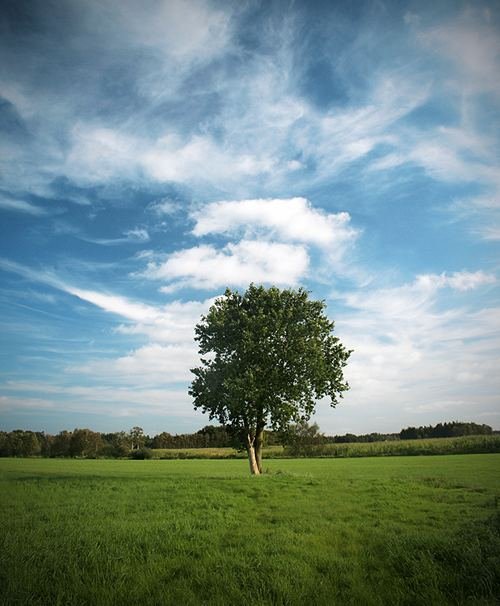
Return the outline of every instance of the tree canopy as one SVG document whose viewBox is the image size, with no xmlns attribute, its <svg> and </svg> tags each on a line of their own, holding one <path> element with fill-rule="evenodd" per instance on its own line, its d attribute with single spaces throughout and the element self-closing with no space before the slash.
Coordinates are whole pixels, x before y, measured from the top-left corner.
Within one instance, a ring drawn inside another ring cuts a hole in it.
<svg viewBox="0 0 500 606">
<path fill-rule="evenodd" d="M 194 406 L 229 428 L 247 450 L 251 472 L 256 475 L 262 472 L 262 444 L 264 428 L 268 426 L 277 431 L 287 431 L 289 424 L 308 420 L 315 410 L 316 400 L 328 396 L 333 408 L 348 386 L 342 374 L 350 353 L 333 334 L 334 323 L 325 315 L 325 302 L 311 300 L 304 289 L 293 290 L 251 285 L 244 294 L 227 289 L 222 297 L 218 298 L 195 328 L 195 338 L 199 345 L 202 365 L 191 370 L 195 376 L 189 391 L 194 400 Z"/>
</svg>

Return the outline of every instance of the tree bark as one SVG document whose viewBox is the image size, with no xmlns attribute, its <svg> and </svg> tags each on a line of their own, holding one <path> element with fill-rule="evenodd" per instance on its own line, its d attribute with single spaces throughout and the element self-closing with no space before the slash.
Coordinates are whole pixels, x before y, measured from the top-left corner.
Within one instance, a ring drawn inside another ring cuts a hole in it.
<svg viewBox="0 0 500 606">
<path fill-rule="evenodd" d="M 250 466 L 250 471 L 252 475 L 261 475 L 261 470 L 258 465 L 256 456 L 255 445 L 255 438 L 252 439 L 249 434 L 247 437 L 247 443 L 246 447 Z"/>
<path fill-rule="evenodd" d="M 256 463 L 260 474 L 264 473 L 263 472 L 262 465 L 262 454 L 263 442 L 264 432 L 263 428 L 258 428 L 256 435 L 254 444 L 255 452 Z"/>
</svg>

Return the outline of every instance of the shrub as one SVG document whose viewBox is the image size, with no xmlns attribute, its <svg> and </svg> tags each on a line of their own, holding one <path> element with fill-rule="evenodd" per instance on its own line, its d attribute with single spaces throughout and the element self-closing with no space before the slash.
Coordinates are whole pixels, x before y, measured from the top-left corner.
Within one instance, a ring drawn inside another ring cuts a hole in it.
<svg viewBox="0 0 500 606">
<path fill-rule="evenodd" d="M 135 460 L 139 460 L 152 459 L 153 457 L 153 453 L 151 449 L 146 447 L 141 448 L 130 451 L 130 458 Z"/>
</svg>

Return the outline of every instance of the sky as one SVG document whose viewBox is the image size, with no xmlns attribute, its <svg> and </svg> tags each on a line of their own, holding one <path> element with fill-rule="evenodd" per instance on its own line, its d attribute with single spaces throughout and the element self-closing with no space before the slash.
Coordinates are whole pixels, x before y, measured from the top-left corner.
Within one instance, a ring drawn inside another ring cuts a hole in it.
<svg viewBox="0 0 500 606">
<path fill-rule="evenodd" d="M 500 429 L 500 76 L 500 4 L 486 1 L 261 1 L 3 0 L 0 15 L 0 429 L 22 428 L 50 432 L 84 426 L 99 431 L 120 431 L 139 424 L 148 434 L 192 432 L 208 424 L 208 418 L 194 409 L 187 391 L 198 356 L 193 327 L 226 287 L 243 291 L 251 283 L 308 289 L 313 299 L 323 299 L 341 342 L 354 351 L 345 372 L 351 387 L 335 410 L 319 401 L 314 419 L 327 434 L 387 432 L 450 420 L 475 421 Z"/>
</svg>

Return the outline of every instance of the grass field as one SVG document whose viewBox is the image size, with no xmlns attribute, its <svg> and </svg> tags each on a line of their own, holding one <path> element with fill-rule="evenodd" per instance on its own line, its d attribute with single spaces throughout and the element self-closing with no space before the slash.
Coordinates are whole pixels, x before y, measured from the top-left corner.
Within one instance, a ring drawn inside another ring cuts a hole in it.
<svg viewBox="0 0 500 606">
<path fill-rule="evenodd" d="M 266 461 L 267 475 L 250 478 L 245 460 L 124 461 L 104 460 L 0 459 L 0 592 L 2 604 L 51 605 L 222 605 L 226 604 L 341 605 L 498 605 L 500 578 L 500 526 L 499 522 L 500 454 L 446 456 L 279 460 Z"/>
</svg>

